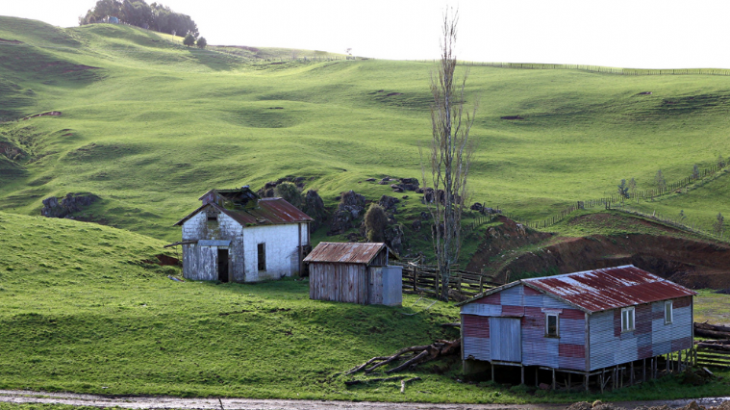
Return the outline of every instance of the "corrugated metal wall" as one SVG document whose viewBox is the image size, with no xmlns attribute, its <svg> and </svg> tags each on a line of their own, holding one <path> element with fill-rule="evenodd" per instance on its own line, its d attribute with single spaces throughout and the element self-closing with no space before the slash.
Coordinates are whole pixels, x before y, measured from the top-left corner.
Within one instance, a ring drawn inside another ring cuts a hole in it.
<svg viewBox="0 0 730 410">
<path fill-rule="evenodd" d="M 527 366 L 546 366 L 558 369 L 585 370 L 585 314 L 569 305 L 546 295 L 520 285 L 486 297 L 462 307 L 462 313 L 464 320 L 464 331 L 463 350 L 464 358 L 471 356 L 478 360 L 503 360 L 491 355 L 496 353 L 500 358 L 503 354 L 495 352 L 495 347 L 514 343 L 513 340 L 498 341 L 490 337 L 489 323 L 483 319 L 490 317 L 520 317 L 521 332 L 521 362 Z M 558 313 L 560 334 L 558 338 L 546 337 L 546 311 Z"/>
<path fill-rule="evenodd" d="M 382 304 L 390 306 L 398 306 L 402 305 L 402 285 L 403 281 L 402 276 L 402 267 L 398 266 L 383 267 L 383 288 L 382 292 L 383 296 Z"/>
<path fill-rule="evenodd" d="M 621 332 L 621 316 L 620 309 L 597 313 L 590 316 L 590 328 L 591 332 L 590 347 L 590 369 L 594 370 L 690 348 L 692 344 L 692 302 L 691 297 L 674 299 L 673 317 L 673 323 L 665 325 L 664 316 L 664 301 L 636 306 L 635 315 L 635 331 Z"/>
</svg>

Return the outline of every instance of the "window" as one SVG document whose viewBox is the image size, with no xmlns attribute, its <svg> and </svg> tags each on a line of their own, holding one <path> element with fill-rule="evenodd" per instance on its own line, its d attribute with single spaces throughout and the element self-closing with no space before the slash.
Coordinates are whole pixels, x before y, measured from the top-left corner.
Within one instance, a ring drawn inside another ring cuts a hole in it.
<svg viewBox="0 0 730 410">
<path fill-rule="evenodd" d="M 673 321 L 673 302 L 671 301 L 666 301 L 664 307 L 664 314 L 665 324 L 671 324 Z"/>
<path fill-rule="evenodd" d="M 258 271 L 266 271 L 266 258 L 265 245 L 264 243 L 260 243 L 257 247 L 258 253 Z"/>
<path fill-rule="evenodd" d="M 546 330 L 545 337 L 559 337 L 559 325 L 558 314 L 552 313 L 546 315 Z"/>
<path fill-rule="evenodd" d="M 629 307 L 621 309 L 621 326 L 622 332 L 627 332 L 635 330 L 635 307 Z"/>
</svg>

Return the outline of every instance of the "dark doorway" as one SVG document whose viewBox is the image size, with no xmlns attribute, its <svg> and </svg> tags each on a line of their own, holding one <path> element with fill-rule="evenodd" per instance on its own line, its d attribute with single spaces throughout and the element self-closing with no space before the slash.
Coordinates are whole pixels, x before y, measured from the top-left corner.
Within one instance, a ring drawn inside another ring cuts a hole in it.
<svg viewBox="0 0 730 410">
<path fill-rule="evenodd" d="M 229 256 L 228 249 L 218 249 L 218 280 L 222 282 L 229 282 Z"/>
</svg>

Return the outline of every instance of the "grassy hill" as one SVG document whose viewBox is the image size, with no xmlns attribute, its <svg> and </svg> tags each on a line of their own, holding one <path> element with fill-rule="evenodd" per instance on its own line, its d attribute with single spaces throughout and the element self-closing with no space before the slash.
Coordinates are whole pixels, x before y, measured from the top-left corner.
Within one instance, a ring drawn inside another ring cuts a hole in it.
<svg viewBox="0 0 730 410">
<path fill-rule="evenodd" d="M 307 176 L 307 188 L 317 189 L 330 206 L 342 190 L 353 189 L 371 199 L 393 192 L 388 187 L 364 180 L 370 177 L 420 177 L 419 150 L 429 139 L 428 82 L 431 63 L 363 60 L 319 61 L 340 56 L 314 51 L 220 47 L 209 50 L 188 49 L 165 36 L 126 26 L 98 25 L 61 29 L 37 21 L 0 17 L 0 128 L 0 346 L 0 388 L 77 391 L 111 394 L 155 394 L 382 400 L 492 402 L 567 401 L 586 396 L 538 393 L 534 396 L 525 389 L 454 382 L 460 371 L 457 360 L 439 362 L 413 373 L 424 379 L 400 395 L 397 382 L 347 388 L 341 373 L 371 357 L 457 334 L 438 325 L 455 320 L 458 311 L 451 305 L 404 295 L 404 307 L 361 306 L 309 301 L 306 281 L 289 280 L 254 285 L 177 282 L 167 278 L 179 270 L 149 263 L 166 243 L 180 238 L 172 224 L 197 206 L 197 197 L 211 187 L 259 186 L 287 175 Z M 570 70 L 520 70 L 473 66 L 468 81 L 469 99 L 482 98 L 474 136 L 480 142 L 470 182 L 474 199 L 524 218 L 543 218 L 578 200 L 612 195 L 620 179 L 635 177 L 641 190 L 650 187 L 659 167 L 670 181 L 688 176 L 694 164 L 707 165 L 730 153 L 727 78 L 716 76 L 626 76 Z M 680 208 L 711 216 L 721 212 L 730 216 L 725 176 L 655 202 L 670 214 Z M 600 399 L 672 398 L 723 394 L 728 387 L 720 381 L 700 388 L 680 385 L 680 378 L 670 378 L 605 396 Z M 110 226 L 38 217 L 42 198 L 86 191 L 102 197 L 81 216 Z M 397 217 L 406 223 L 424 209 L 413 193 L 406 193 Z M 576 226 L 566 222 L 553 227 L 566 236 L 609 231 L 603 224 Z M 706 317 L 717 317 L 724 303 L 720 296 L 705 292 Z M 467 236 L 466 253 L 475 251 L 479 236 Z M 61 115 L 31 117 L 54 110 Z M 501 120 L 502 116 L 521 116 L 523 120 Z M 324 238 L 323 228 L 313 238 Z"/>
<path fill-rule="evenodd" d="M 599 398 L 582 394 L 534 392 L 524 387 L 510 389 L 492 384 L 459 383 L 461 365 L 456 357 L 431 363 L 405 375 L 422 377 L 422 381 L 412 383 L 402 395 L 398 381 L 348 387 L 343 372 L 372 357 L 393 352 L 405 346 L 430 343 L 433 339 L 458 337 L 457 331 L 439 326 L 455 320 L 459 310 L 449 304 L 424 300 L 414 295 L 404 295 L 404 307 L 366 306 L 309 300 L 307 281 L 288 280 L 257 284 L 224 284 L 169 280 L 168 276 L 179 270 L 143 262 L 153 259 L 162 242 L 123 230 L 74 221 L 0 213 L 0 346 L 0 389 L 22 389 L 83 392 L 114 395 L 145 394 L 234 397 L 447 402 L 483 402 L 570 401 Z M 700 387 L 682 385 L 679 376 L 600 396 L 602 400 L 654 398 L 665 399 L 720 395 L 727 391 L 726 383 L 719 381 Z M 707 291 L 701 295 L 708 300 L 706 315 L 717 315 L 723 302 Z"/>
<path fill-rule="evenodd" d="M 171 223 L 195 207 L 198 195 L 211 187 L 262 186 L 265 182 L 289 175 L 310 177 L 307 188 L 316 188 L 330 205 L 342 190 L 353 189 L 371 198 L 392 192 L 385 186 L 361 182 L 368 177 L 420 177 L 419 148 L 429 140 L 428 85 L 431 63 L 387 61 L 268 61 L 221 52 L 186 48 L 152 32 L 124 26 L 98 25 L 61 29 L 34 21 L 3 17 L 0 21 L 0 116 L 10 119 L 55 110 L 63 114 L 0 124 L 0 143 L 21 154 L 12 159 L 0 154 L 0 210 L 37 215 L 42 197 L 89 191 L 104 198 L 90 211 L 97 220 L 170 241 L 180 235 Z M 571 70 L 524 70 L 469 66 L 468 100 L 482 99 L 473 134 L 479 145 L 469 181 L 474 200 L 500 207 L 517 216 L 535 219 L 550 215 L 575 201 L 613 194 L 620 179 L 635 177 L 640 189 L 652 187 L 654 174 L 661 168 L 668 181 L 688 176 L 694 163 L 708 165 L 730 152 L 728 104 L 730 89 L 724 76 L 627 76 Z M 730 213 L 726 192 L 712 189 L 696 207 L 709 214 Z M 405 206 L 417 209 L 417 201 L 410 199 Z M 501 120 L 502 116 L 517 116 L 524 120 Z"/>
</svg>

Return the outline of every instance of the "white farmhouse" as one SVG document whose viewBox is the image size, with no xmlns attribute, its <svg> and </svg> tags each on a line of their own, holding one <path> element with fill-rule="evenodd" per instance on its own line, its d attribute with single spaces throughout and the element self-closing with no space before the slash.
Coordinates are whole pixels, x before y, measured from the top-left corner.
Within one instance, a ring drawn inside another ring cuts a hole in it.
<svg viewBox="0 0 730 410">
<path fill-rule="evenodd" d="M 219 280 L 223 282 L 254 282 L 298 274 L 301 270 L 304 250 L 310 244 L 309 223 L 314 220 L 282 198 L 259 198 L 247 185 L 239 189 L 225 190 L 212 190 L 201 196 L 202 206 L 175 224 L 182 227 L 183 267 L 184 278 L 194 280 Z"/>
</svg>

